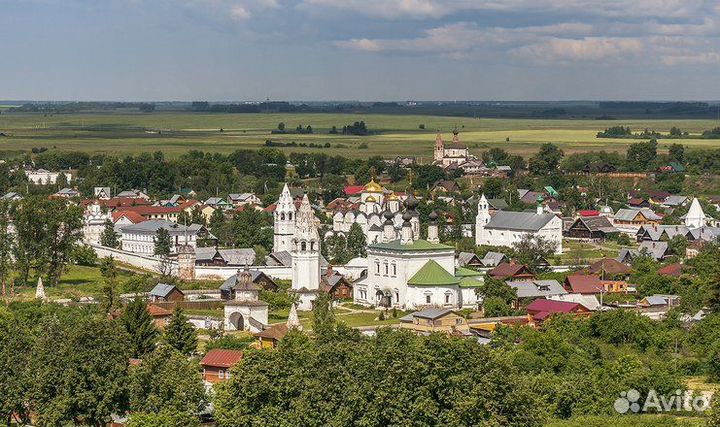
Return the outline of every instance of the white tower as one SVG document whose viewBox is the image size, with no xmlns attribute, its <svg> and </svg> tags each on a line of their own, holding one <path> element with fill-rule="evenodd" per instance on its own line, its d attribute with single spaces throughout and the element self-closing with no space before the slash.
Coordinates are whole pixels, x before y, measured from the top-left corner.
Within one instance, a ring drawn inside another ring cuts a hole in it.
<svg viewBox="0 0 720 427">
<path fill-rule="evenodd" d="M 707 225 L 707 217 L 704 212 L 697 198 L 693 198 L 691 205 L 688 212 L 685 216 L 684 221 L 685 226 L 691 229 L 694 229 L 704 227 Z"/>
<path fill-rule="evenodd" d="M 286 183 L 277 202 L 273 216 L 274 222 L 274 235 L 273 252 L 291 251 L 291 243 L 295 230 L 295 220 L 296 210 L 294 201 Z"/>
<path fill-rule="evenodd" d="M 480 245 L 482 235 L 484 228 L 490 221 L 489 205 L 487 199 L 483 193 L 478 203 L 478 213 L 476 217 L 476 224 L 475 237 L 476 245 Z"/>
<path fill-rule="evenodd" d="M 303 310 L 310 310 L 320 286 L 320 240 L 318 230 L 318 223 L 306 194 L 297 213 L 295 229 L 291 242 L 292 270 L 292 290 L 300 293 L 300 303 L 298 309 Z"/>
</svg>

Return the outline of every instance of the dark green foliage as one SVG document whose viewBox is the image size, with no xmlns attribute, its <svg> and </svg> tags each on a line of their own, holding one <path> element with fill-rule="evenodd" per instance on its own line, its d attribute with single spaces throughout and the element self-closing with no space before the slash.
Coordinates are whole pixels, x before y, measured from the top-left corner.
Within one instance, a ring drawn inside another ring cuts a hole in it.
<svg viewBox="0 0 720 427">
<path fill-rule="evenodd" d="M 100 240 L 101 245 L 108 247 L 114 248 L 118 248 L 120 246 L 119 235 L 115 232 L 114 228 L 114 224 L 110 220 L 106 220 L 103 231 L 101 235 Z"/>
<path fill-rule="evenodd" d="M 154 241 L 155 245 L 154 250 L 154 254 L 160 256 L 167 256 L 171 253 L 172 247 L 172 241 L 168 230 L 164 228 L 159 228 L 156 233 Z"/>
<path fill-rule="evenodd" d="M 164 339 L 167 344 L 182 354 L 188 356 L 196 352 L 197 348 L 197 333 L 195 327 L 189 323 L 188 319 L 184 314 L 182 309 L 176 305 L 171 319 L 164 331 Z"/>
<path fill-rule="evenodd" d="M 145 301 L 140 298 L 136 298 L 125 307 L 125 310 L 118 319 L 127 332 L 130 336 L 130 344 L 129 348 L 131 356 L 137 358 L 141 358 L 146 354 L 154 350 L 157 342 L 158 332 L 154 324 L 153 319 L 148 311 Z"/>
<path fill-rule="evenodd" d="M 562 150 L 552 143 L 542 144 L 538 153 L 529 159 L 528 167 L 531 173 L 538 176 L 543 176 L 559 173 L 559 166 L 564 154 Z"/>
</svg>

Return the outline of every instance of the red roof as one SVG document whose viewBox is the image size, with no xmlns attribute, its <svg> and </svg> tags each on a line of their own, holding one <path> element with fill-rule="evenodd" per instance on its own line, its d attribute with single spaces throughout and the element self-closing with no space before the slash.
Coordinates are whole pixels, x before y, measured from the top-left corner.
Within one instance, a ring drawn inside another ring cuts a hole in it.
<svg viewBox="0 0 720 427">
<path fill-rule="evenodd" d="M 659 275 L 667 276 L 678 277 L 682 274 L 682 264 L 678 263 L 674 263 L 665 266 L 659 269 L 658 272 Z"/>
<path fill-rule="evenodd" d="M 233 366 L 241 360 L 243 356 L 243 352 L 238 350 L 218 349 L 211 349 L 200 362 L 201 365 L 206 366 L 224 368 L 228 368 Z"/>
<path fill-rule="evenodd" d="M 153 304 L 148 304 L 147 307 L 148 312 L 154 317 L 160 317 L 171 316 L 172 312 L 163 308 Z"/>
<path fill-rule="evenodd" d="M 566 285 L 572 293 L 587 294 L 598 294 L 605 290 L 599 276 L 594 275 L 574 274 L 566 277 Z"/>
<path fill-rule="evenodd" d="M 578 311 L 583 307 L 581 304 L 572 302 L 549 300 L 541 299 L 537 299 L 530 303 L 527 307 L 528 314 L 532 315 L 535 320 L 544 320 L 552 314 L 563 313 L 569 313 Z"/>
<path fill-rule="evenodd" d="M 184 209 L 180 207 L 151 206 L 130 206 L 128 207 L 121 207 L 117 208 L 116 212 L 127 212 L 131 211 L 143 216 L 165 214 L 179 213 Z"/>
<path fill-rule="evenodd" d="M 598 210 L 581 210 L 577 212 L 579 213 L 579 215 L 583 217 L 590 217 L 599 216 L 599 214 L 600 214 Z"/>
<path fill-rule="evenodd" d="M 513 262 L 509 263 L 504 262 L 498 265 L 489 272 L 489 275 L 496 278 L 503 278 L 519 276 L 525 276 L 532 277 L 533 275 L 529 271 L 525 265 Z"/>
<path fill-rule="evenodd" d="M 610 258 L 604 258 L 589 266 L 588 271 L 591 273 L 599 273 L 602 271 L 609 274 L 628 274 L 632 271 L 630 267 L 614 259 Z"/>
<path fill-rule="evenodd" d="M 644 203 L 648 203 L 646 199 L 638 198 L 631 198 L 628 202 L 629 205 L 640 205 Z"/>
<path fill-rule="evenodd" d="M 346 186 L 344 189 L 345 194 L 349 196 L 354 195 L 360 193 L 364 190 L 365 186 L 361 185 L 355 185 L 351 186 Z"/>
<path fill-rule="evenodd" d="M 110 199 L 87 199 L 82 201 L 81 204 L 85 206 L 96 203 L 105 208 L 113 209 L 118 207 L 129 206 L 146 206 L 152 203 L 148 200 L 143 198 L 121 197 L 115 197 Z"/>
<path fill-rule="evenodd" d="M 145 218 L 141 215 L 133 211 L 116 211 L 112 213 L 112 217 L 113 223 L 116 223 L 120 218 L 125 217 L 129 220 L 134 224 L 145 221 Z"/>
</svg>

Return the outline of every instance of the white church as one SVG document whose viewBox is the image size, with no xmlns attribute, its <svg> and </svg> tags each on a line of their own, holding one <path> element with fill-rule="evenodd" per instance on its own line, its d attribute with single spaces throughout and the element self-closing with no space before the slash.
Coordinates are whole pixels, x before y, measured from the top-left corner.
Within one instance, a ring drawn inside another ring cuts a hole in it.
<svg viewBox="0 0 720 427">
<path fill-rule="evenodd" d="M 477 303 L 475 289 L 482 284 L 480 273 L 465 269 L 455 269 L 455 248 L 440 243 L 438 234 L 437 213 L 431 214 L 427 240 L 420 239 L 411 221 L 416 217 L 417 200 L 410 194 L 405 202 L 406 210 L 402 217 L 403 223 L 398 237 L 392 219 L 392 214 L 387 214 L 383 227 L 382 242 L 370 244 L 367 249 L 368 267 L 367 275 L 355 282 L 353 293 L 354 302 L 367 306 L 408 309 L 416 309 L 428 307 L 442 307 L 449 308 L 474 307 Z"/>
<path fill-rule="evenodd" d="M 516 243 L 521 241 L 524 236 L 529 234 L 535 237 L 541 237 L 555 244 L 555 254 L 562 254 L 562 220 L 554 214 L 545 212 L 539 199 L 535 212 L 522 212 L 496 211 L 491 216 L 488 201 L 483 193 L 478 203 L 478 212 L 476 219 L 475 239 L 476 245 L 501 246 L 511 247 Z"/>
</svg>

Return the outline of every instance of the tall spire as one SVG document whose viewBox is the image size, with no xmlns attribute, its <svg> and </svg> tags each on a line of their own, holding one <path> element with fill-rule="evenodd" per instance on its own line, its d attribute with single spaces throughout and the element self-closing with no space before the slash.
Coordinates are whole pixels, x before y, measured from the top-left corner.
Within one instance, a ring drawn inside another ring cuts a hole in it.
<svg viewBox="0 0 720 427">
<path fill-rule="evenodd" d="M 689 228 L 694 229 L 703 227 L 707 225 L 707 217 L 704 212 L 701 205 L 700 206 L 699 200 L 695 197 L 692 201 L 688 212 L 685 216 L 684 221 L 685 226 Z"/>
<path fill-rule="evenodd" d="M 319 236 L 317 220 L 309 201 L 307 194 L 305 194 L 301 204 L 297 213 L 295 236 L 297 238 L 303 238 L 308 240 L 313 239 L 318 240 Z"/>
</svg>

